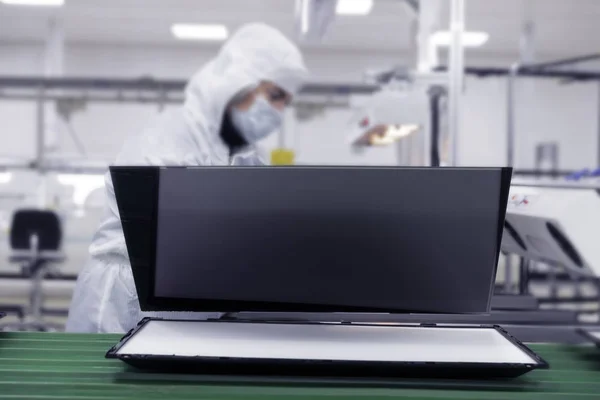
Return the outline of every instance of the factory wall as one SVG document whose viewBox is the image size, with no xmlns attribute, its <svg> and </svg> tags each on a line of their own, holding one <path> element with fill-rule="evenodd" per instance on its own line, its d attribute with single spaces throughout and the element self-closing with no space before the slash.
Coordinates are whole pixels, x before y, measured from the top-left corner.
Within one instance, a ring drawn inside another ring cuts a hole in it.
<svg viewBox="0 0 600 400">
<path fill-rule="evenodd" d="M 569 83 L 543 79 L 521 78 L 518 82 L 516 90 L 515 111 L 516 124 L 515 167 L 521 169 L 533 169 L 535 165 L 535 145 L 546 142 L 556 142 L 559 146 L 559 169 L 572 170 L 595 167 L 598 163 L 600 102 L 598 84 L 593 82 L 581 83 Z M 506 80 L 502 78 L 481 78 L 471 77 L 467 79 L 465 94 L 463 98 L 463 120 L 459 146 L 461 164 L 468 165 L 506 165 L 506 133 L 507 125 Z"/>
<path fill-rule="evenodd" d="M 559 141 L 561 168 L 568 169 L 589 167 L 595 164 L 598 145 L 598 89 L 596 84 L 561 84 L 556 81 L 520 81 L 517 99 L 517 168 L 533 168 L 535 144 L 546 141 Z M 66 75 L 77 76 L 186 78 L 213 55 L 216 48 L 119 47 L 112 45 L 70 44 L 66 53 Z M 467 78 L 463 106 L 464 113 L 459 141 L 461 165 L 502 166 L 506 159 L 506 127 L 505 80 L 501 78 Z M 294 123 L 294 146 L 300 163 L 391 165 L 396 163 L 396 153 L 394 148 L 373 149 L 361 154 L 353 153 L 346 144 L 344 127 L 352 111 L 341 109 L 330 109 L 308 121 Z M 73 117 L 72 125 L 83 141 L 90 157 L 112 160 L 126 135 L 139 132 L 158 111 L 156 106 L 131 104 L 89 104 L 87 110 Z M 366 69 L 406 63 L 402 55 L 374 53 L 308 51 L 304 54 L 316 82 L 360 82 Z M 0 156 L 33 157 L 35 150 L 35 107 L 33 103 L 0 101 L 0 116 L 2 120 Z M 86 250 L 101 213 L 95 208 L 83 216 L 65 210 L 69 260 L 63 269 L 68 272 L 77 272 L 85 262 Z M 0 45 L 0 75 L 38 75 L 42 69 L 43 47 L 31 44 Z M 59 135 L 49 138 L 55 147 L 54 154 L 76 155 L 75 147 L 62 128 Z M 10 191 L 31 192 L 35 178 L 23 176 L 0 190 L 0 196 Z M 509 60 L 496 56 L 488 58 L 478 57 L 475 61 L 480 64 L 509 66 Z M 0 220 L 7 224 L 9 211 L 15 204 L 2 200 Z M 4 257 L 0 257 L 0 269 L 11 268 Z M 68 196 L 72 188 L 63 188 L 61 193 Z M 265 144 L 271 147 L 276 144 L 273 138 Z M 1 254 L 7 254 L 2 247 Z"/>
<path fill-rule="evenodd" d="M 163 78 L 185 79 L 212 56 L 217 49 L 201 50 L 193 48 L 138 48 L 107 46 L 82 46 L 74 45 L 68 47 L 66 59 L 66 74 L 76 76 L 130 77 L 152 76 Z M 126 135 L 140 131 L 157 111 L 156 106 L 122 104 L 90 104 L 85 112 L 74 116 L 72 123 L 87 147 L 93 150 L 93 156 L 112 158 Z M 368 68 L 398 63 L 393 56 L 364 57 L 362 53 L 329 54 L 325 53 L 308 53 L 307 60 L 316 81 L 331 82 L 360 82 L 363 71 Z M 324 117 L 314 119 L 315 129 L 302 123 L 298 125 L 299 135 L 308 130 L 307 136 L 315 136 L 320 146 L 328 147 L 327 142 L 335 144 L 340 150 L 339 156 L 335 152 L 328 152 L 325 156 L 334 158 L 333 162 L 393 163 L 395 158 L 393 149 L 385 149 L 367 154 L 355 161 L 343 159 L 352 156 L 344 141 L 338 141 L 336 134 L 346 122 L 349 111 L 331 110 Z M 15 156 L 32 156 L 35 151 L 35 109 L 32 103 L 12 103 L 2 102 L 0 109 L 0 116 L 4 115 L 13 130 L 20 132 L 20 140 L 0 150 L 0 155 L 7 154 Z M 0 73 L 24 75 L 40 74 L 43 48 L 36 46 L 13 46 L 0 46 Z M 72 154 L 76 151 L 68 137 L 61 135 L 58 139 L 61 153 Z M 298 140 L 297 145 L 311 145 L 304 140 Z M 311 150 L 301 152 L 311 158 Z M 7 128 L 2 135 L 9 134 Z"/>
<path fill-rule="evenodd" d="M 520 168 L 533 168 L 535 144 L 546 141 L 557 141 L 560 146 L 560 167 L 566 169 L 589 167 L 596 162 L 598 143 L 598 86 L 593 83 L 566 84 L 555 81 L 521 79 L 517 93 L 517 145 L 516 166 Z M 110 45 L 82 45 L 72 44 L 67 47 L 65 68 L 68 75 L 81 76 L 187 78 L 213 54 L 216 48 L 121 47 Z M 470 77 L 466 80 L 463 121 L 460 139 L 460 162 L 465 165 L 502 165 L 505 161 L 506 101 L 506 84 L 504 78 L 489 78 L 483 79 Z M 382 164 L 396 163 L 394 149 L 379 149 L 360 154 L 352 153 L 343 140 L 345 123 L 350 114 L 348 110 L 331 109 L 309 121 L 299 122 L 294 128 L 296 149 L 301 161 L 312 162 Z M 72 124 L 93 157 L 112 159 L 125 136 L 141 130 L 158 109 L 154 106 L 114 104 L 90 104 L 87 110 L 74 116 Z M 306 50 L 306 59 L 316 82 L 360 82 L 364 70 L 406 63 L 408 58 L 404 55 L 356 52 L 331 52 Z M 35 109 L 32 103 L 10 103 L 2 100 L 0 111 L 4 127 L 0 134 L 3 144 L 0 155 L 31 157 L 35 151 Z M 0 74 L 35 75 L 42 71 L 43 49 L 40 45 L 0 45 Z M 489 57 L 467 53 L 467 64 L 507 66 L 511 59 L 494 55 Z M 63 133 L 55 138 L 58 154 L 75 154 L 75 149 L 70 138 Z M 17 135 L 19 140 L 6 140 Z"/>
</svg>

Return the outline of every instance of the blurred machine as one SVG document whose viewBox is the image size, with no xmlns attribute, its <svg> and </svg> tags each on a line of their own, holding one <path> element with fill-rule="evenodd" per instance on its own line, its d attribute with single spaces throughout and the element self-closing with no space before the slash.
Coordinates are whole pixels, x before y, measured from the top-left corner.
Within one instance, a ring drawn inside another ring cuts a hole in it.
<svg viewBox="0 0 600 400">
<path fill-rule="evenodd" d="M 550 265 L 561 266 L 571 273 L 591 277 L 600 277 L 600 249 L 596 229 L 600 229 L 600 192 L 596 187 L 565 183 L 554 185 L 549 183 L 543 185 L 521 186 L 513 185 L 510 192 L 502 246 L 502 251 L 518 255 L 528 260 L 543 262 Z"/>
<path fill-rule="evenodd" d="M 373 146 L 390 144 L 416 133 L 423 129 L 427 122 L 428 116 L 428 101 L 424 91 L 416 89 L 402 90 L 385 89 L 374 94 L 368 101 L 354 116 L 351 122 L 349 141 L 354 145 Z"/>
<path fill-rule="evenodd" d="M 15 212 L 11 226 L 10 241 L 11 251 L 10 262 L 21 265 L 22 275 L 28 277 L 31 281 L 29 305 L 19 312 L 21 316 L 21 322 L 14 324 L 0 327 L 7 330 L 23 330 L 44 331 L 58 329 L 61 327 L 42 321 L 44 297 L 42 284 L 47 275 L 51 273 L 53 268 L 56 264 L 64 261 L 65 257 L 61 251 L 62 237 L 62 230 L 60 220 L 57 214 L 48 210 L 25 209 Z M 14 309 L 14 306 L 2 307 L 0 304 L 0 308 Z"/>
<path fill-rule="evenodd" d="M 350 120 L 348 131 L 348 142 L 355 148 L 362 148 L 393 145 L 397 146 L 397 160 L 399 165 L 426 166 L 431 165 L 430 154 L 430 148 L 431 136 L 430 131 L 429 100 L 426 90 L 422 85 L 404 83 L 402 88 L 387 87 L 377 92 L 359 107 L 357 111 Z"/>
</svg>

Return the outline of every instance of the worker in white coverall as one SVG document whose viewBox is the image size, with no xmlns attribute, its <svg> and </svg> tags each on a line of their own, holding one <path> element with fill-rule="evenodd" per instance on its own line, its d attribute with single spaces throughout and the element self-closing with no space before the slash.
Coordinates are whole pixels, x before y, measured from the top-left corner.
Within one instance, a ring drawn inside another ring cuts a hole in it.
<svg viewBox="0 0 600 400">
<path fill-rule="evenodd" d="M 255 143 L 277 130 L 282 122 L 283 110 L 305 80 L 307 74 L 301 54 L 296 46 L 275 29 L 262 24 L 249 24 L 239 29 L 224 45 L 216 57 L 205 65 L 191 80 L 186 89 L 184 106 L 161 115 L 148 130 L 127 140 L 118 156 L 115 164 L 128 166 L 151 165 L 157 166 L 240 165 L 264 165 L 255 148 Z M 180 318 L 211 318 L 219 315 L 204 313 L 142 313 L 139 305 L 110 175 L 106 174 L 107 211 L 90 247 L 90 260 L 79 276 L 67 322 L 67 331 L 95 333 L 100 332 L 121 333 L 130 330 L 145 316 L 166 316 Z"/>
</svg>

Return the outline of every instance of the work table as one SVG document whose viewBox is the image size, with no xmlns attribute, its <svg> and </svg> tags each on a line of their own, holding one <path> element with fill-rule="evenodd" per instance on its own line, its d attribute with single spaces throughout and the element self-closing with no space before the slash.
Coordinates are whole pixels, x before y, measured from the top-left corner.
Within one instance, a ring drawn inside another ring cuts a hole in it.
<svg viewBox="0 0 600 400">
<path fill-rule="evenodd" d="M 310 378 L 268 378 L 167 374 L 138 371 L 117 360 L 104 359 L 105 352 L 120 340 L 121 335 L 89 335 L 34 333 L 0 333 L 0 399 L 159 399 L 163 400 L 180 399 L 275 399 L 291 397 L 295 399 L 366 399 L 381 398 L 420 399 L 543 399 L 600 398 L 600 349 L 590 346 L 534 345 L 529 346 L 551 364 L 551 370 L 538 370 L 514 380 L 488 381 L 451 381 L 404 379 L 380 381 L 333 380 Z"/>
</svg>

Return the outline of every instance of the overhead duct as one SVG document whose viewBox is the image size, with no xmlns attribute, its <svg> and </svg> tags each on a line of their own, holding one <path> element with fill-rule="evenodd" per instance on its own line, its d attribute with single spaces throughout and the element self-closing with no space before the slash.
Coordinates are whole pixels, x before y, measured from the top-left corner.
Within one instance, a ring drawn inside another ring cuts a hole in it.
<svg viewBox="0 0 600 400">
<path fill-rule="evenodd" d="M 336 8 L 338 0 L 296 0 L 295 20 L 296 26 L 296 36 L 302 42 L 320 42 L 326 34 L 334 20 L 336 15 Z"/>
</svg>

